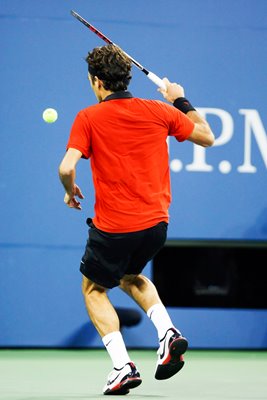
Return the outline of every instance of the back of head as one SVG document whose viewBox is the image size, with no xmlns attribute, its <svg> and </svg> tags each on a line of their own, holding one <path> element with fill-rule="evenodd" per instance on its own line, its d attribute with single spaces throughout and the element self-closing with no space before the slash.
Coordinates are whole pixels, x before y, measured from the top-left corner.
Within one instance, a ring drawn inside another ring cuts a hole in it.
<svg viewBox="0 0 267 400">
<path fill-rule="evenodd" d="M 87 54 L 86 61 L 88 64 L 88 70 L 93 82 L 94 82 L 94 77 L 96 76 L 103 81 L 104 88 L 113 92 L 124 90 L 126 90 L 130 82 L 131 78 L 131 71 L 132 63 L 128 56 L 121 50 L 118 46 L 109 44 L 105 46 L 95 48 Z"/>
</svg>

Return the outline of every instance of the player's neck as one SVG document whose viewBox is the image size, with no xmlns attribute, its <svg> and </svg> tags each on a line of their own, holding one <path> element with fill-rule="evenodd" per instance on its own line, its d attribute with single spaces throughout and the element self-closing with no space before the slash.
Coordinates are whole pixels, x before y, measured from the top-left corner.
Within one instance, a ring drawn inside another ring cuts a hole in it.
<svg viewBox="0 0 267 400">
<path fill-rule="evenodd" d="M 106 90 L 102 88 L 100 95 L 101 99 L 102 102 L 107 96 L 108 96 L 112 94 L 113 94 L 113 92 L 108 90 Z"/>
</svg>

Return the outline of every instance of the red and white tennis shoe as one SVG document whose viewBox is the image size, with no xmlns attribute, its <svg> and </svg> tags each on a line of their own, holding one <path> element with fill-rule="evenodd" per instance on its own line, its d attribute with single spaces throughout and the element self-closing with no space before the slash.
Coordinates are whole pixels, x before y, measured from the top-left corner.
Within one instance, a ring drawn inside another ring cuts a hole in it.
<svg viewBox="0 0 267 400">
<path fill-rule="evenodd" d="M 125 395 L 129 393 L 129 389 L 132 389 L 140 385 L 142 381 L 140 377 L 140 373 L 138 372 L 137 368 L 133 362 L 125 364 L 125 366 L 119 370 L 114 368 L 108 376 L 108 380 L 106 384 L 103 389 L 103 395 Z"/>
<path fill-rule="evenodd" d="M 155 374 L 155 378 L 159 380 L 167 379 L 171 377 L 177 373 L 184 366 L 184 362 L 183 355 L 186 351 L 188 347 L 188 343 L 187 339 L 182 336 L 178 331 L 171 327 L 166 333 L 163 339 L 160 340 L 160 345 L 158 351 L 157 350 L 158 358 Z"/>
</svg>

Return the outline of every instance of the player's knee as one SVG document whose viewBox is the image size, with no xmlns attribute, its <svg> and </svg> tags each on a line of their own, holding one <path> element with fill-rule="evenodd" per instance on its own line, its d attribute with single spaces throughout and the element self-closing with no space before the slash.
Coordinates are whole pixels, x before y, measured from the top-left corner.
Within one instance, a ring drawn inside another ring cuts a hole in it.
<svg viewBox="0 0 267 400">
<path fill-rule="evenodd" d="M 121 279 L 120 284 L 120 288 L 127 292 L 129 292 L 133 286 L 140 287 L 144 282 L 145 277 L 143 275 L 139 274 L 140 275 L 126 275 Z"/>
<path fill-rule="evenodd" d="M 84 276 L 83 275 L 82 286 L 82 292 L 84 297 L 92 296 L 101 294 L 106 291 L 106 289 L 95 283 L 90 280 Z"/>
</svg>

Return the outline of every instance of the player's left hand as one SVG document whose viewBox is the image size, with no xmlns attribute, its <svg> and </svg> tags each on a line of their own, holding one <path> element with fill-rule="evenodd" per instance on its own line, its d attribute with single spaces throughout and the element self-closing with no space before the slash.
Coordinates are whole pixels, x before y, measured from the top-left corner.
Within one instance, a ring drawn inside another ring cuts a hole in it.
<svg viewBox="0 0 267 400">
<path fill-rule="evenodd" d="M 82 209 L 81 204 L 76 198 L 75 196 L 78 196 L 78 198 L 83 199 L 84 199 L 84 195 L 82 194 L 81 190 L 78 185 L 75 184 L 74 187 L 72 194 L 66 193 L 64 197 L 64 203 L 67 204 L 68 207 L 78 209 L 76 210 L 80 210 Z"/>
</svg>

